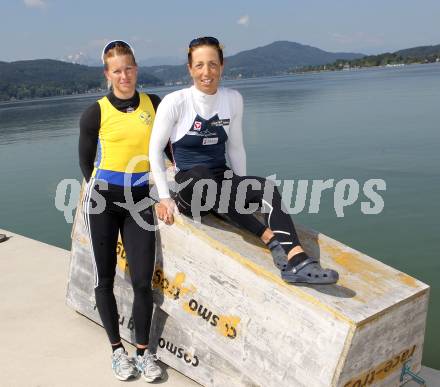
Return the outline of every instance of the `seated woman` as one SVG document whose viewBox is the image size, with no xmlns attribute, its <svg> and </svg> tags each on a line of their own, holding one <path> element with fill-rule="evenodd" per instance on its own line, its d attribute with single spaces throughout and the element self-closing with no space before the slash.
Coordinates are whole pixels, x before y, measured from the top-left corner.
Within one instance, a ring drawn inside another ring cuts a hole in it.
<svg viewBox="0 0 440 387">
<path fill-rule="evenodd" d="M 174 221 L 173 215 L 178 209 L 186 215 L 193 216 L 203 215 L 200 210 L 207 202 L 211 203 L 212 211 L 219 213 L 224 211 L 231 220 L 259 237 L 269 247 L 276 265 L 281 271 L 281 277 L 288 283 L 299 283 L 329 284 L 338 282 L 337 271 L 322 268 L 317 259 L 308 256 L 302 248 L 290 216 L 282 210 L 281 197 L 276 187 L 269 187 L 270 182 L 260 177 L 246 176 L 246 158 L 242 133 L 243 100 L 238 91 L 218 86 L 224 66 L 222 47 L 217 39 L 212 37 L 201 37 L 191 41 L 188 50 L 188 69 L 194 83 L 192 87 L 176 91 L 166 96 L 158 107 L 150 143 L 150 162 L 160 199 L 158 210 L 158 217 L 169 225 Z M 171 142 L 176 170 L 175 181 L 183 187 L 172 200 L 166 177 L 163 150 L 168 142 Z M 249 210 L 254 203 L 265 207 L 264 223 L 260 222 Z M 245 203 L 241 208 L 237 208 L 237 203 Z M 272 191 L 273 195 L 266 194 Z"/>
</svg>

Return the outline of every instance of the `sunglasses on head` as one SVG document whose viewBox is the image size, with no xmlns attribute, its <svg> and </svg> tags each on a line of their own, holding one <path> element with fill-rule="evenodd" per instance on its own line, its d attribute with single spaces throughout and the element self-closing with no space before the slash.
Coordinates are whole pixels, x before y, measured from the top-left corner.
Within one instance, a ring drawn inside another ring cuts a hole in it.
<svg viewBox="0 0 440 387">
<path fill-rule="evenodd" d="M 134 56 L 134 51 L 130 45 L 126 42 L 122 40 L 114 40 L 109 42 L 103 47 L 101 58 L 103 63 L 104 63 L 104 59 L 105 53 L 106 55 L 108 51 L 118 46 L 119 47 L 124 47 L 130 49 Z"/>
<path fill-rule="evenodd" d="M 207 36 L 205 37 L 199 37 L 192 40 L 191 41 L 189 45 L 189 49 L 190 48 L 201 45 L 213 45 L 220 46 L 219 40 L 214 37 Z"/>
</svg>

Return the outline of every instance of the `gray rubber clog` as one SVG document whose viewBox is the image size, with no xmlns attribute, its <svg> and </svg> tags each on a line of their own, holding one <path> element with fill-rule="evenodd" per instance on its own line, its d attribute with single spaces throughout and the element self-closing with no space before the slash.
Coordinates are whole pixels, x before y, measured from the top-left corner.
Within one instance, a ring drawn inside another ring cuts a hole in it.
<svg viewBox="0 0 440 387">
<path fill-rule="evenodd" d="M 293 265 L 290 260 L 285 268 L 281 270 L 281 278 L 288 283 L 297 283 L 320 284 L 333 284 L 337 282 L 339 278 L 339 274 L 335 270 L 329 269 L 323 269 L 316 258 L 309 257 L 305 260 L 296 266 Z"/>
</svg>

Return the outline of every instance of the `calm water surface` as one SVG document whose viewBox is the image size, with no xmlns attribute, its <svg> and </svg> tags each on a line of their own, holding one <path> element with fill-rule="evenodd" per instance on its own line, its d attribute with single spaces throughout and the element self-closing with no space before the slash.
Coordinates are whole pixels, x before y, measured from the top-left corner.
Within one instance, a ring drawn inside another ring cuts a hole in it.
<svg viewBox="0 0 440 387">
<path fill-rule="evenodd" d="M 440 64 L 398 68 L 298 75 L 294 76 L 225 82 L 226 86 L 236 88 L 242 93 L 245 103 L 244 125 L 249 174 L 267 176 L 275 174 L 280 179 L 306 180 L 327 179 L 356 179 L 361 185 L 359 200 L 344 210 L 345 217 L 337 217 L 334 207 L 334 190 L 323 191 L 319 213 L 309 213 L 309 199 L 302 212 L 295 216 L 296 220 L 424 281 L 432 287 L 423 363 L 440 370 L 440 333 L 434 328 L 440 326 L 440 281 L 439 244 L 440 150 L 439 112 L 440 108 Z M 54 205 L 56 187 L 60 180 L 67 178 L 81 179 L 77 156 L 78 120 L 83 110 L 96 100 L 97 95 L 0 104 L 0 161 L 1 171 L 0 200 L 0 227 L 64 248 L 70 249 L 70 226 Z M 360 202 L 368 200 L 362 192 L 362 184 L 370 178 L 384 179 L 387 191 L 381 192 L 385 205 L 380 215 L 366 215 L 361 212 Z M 162 96 L 175 89 L 157 88 L 149 90 Z"/>
</svg>

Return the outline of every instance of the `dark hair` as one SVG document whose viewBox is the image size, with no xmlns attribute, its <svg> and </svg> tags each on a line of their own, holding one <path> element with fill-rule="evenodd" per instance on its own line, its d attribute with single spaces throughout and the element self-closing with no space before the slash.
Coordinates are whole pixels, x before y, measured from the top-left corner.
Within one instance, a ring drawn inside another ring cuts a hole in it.
<svg viewBox="0 0 440 387">
<path fill-rule="evenodd" d="M 196 38 L 191 41 L 189 45 L 188 52 L 188 62 L 191 67 L 192 63 L 192 53 L 194 49 L 199 47 L 202 46 L 209 46 L 213 47 L 217 50 L 221 66 L 222 65 L 223 65 L 224 58 L 223 57 L 223 47 L 215 37 L 205 36 L 207 37 L 202 37 Z"/>
</svg>

